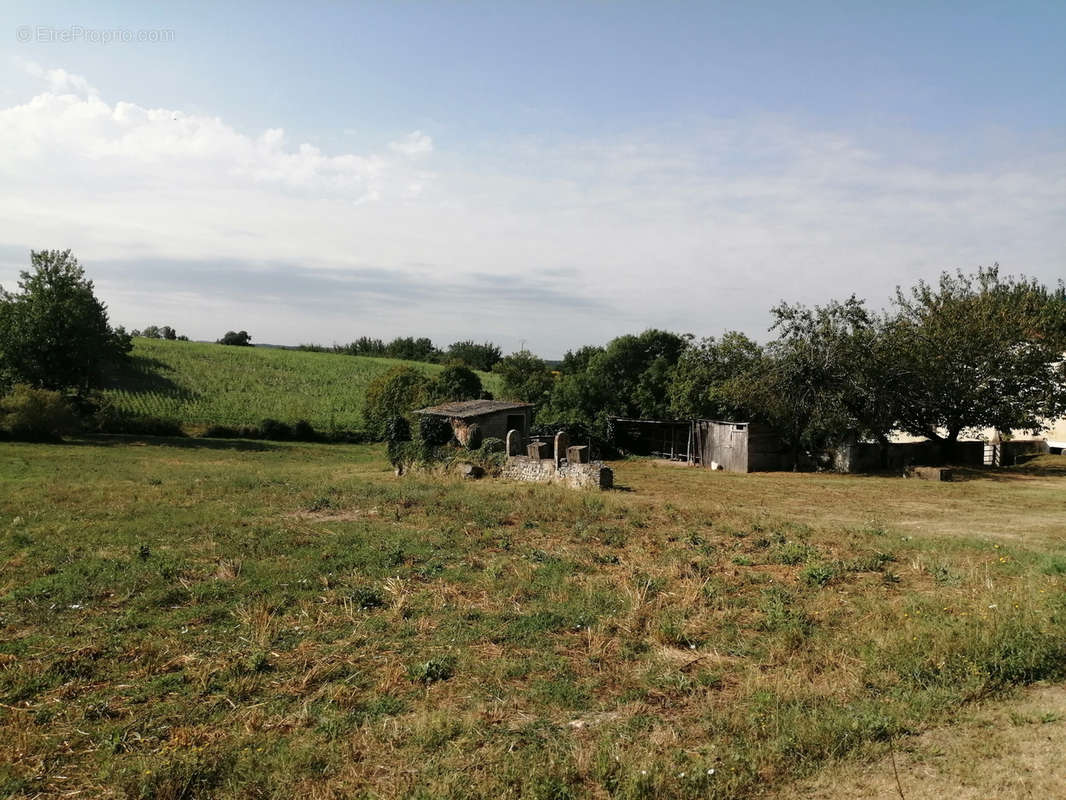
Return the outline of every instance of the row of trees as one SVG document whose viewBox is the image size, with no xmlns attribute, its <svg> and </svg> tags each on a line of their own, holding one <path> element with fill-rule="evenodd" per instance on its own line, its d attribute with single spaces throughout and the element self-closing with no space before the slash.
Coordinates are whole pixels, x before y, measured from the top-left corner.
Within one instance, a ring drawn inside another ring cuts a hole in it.
<svg viewBox="0 0 1066 800">
<path fill-rule="evenodd" d="M 567 353 L 556 376 L 542 361 L 526 351 L 502 359 L 495 369 L 504 377 L 502 395 L 538 404 L 538 419 L 555 424 L 578 424 L 607 437 L 609 417 L 744 419 L 769 423 L 796 450 L 815 451 L 850 437 L 886 442 L 894 429 L 952 444 L 968 429 L 1039 430 L 1045 421 L 1066 413 L 1066 293 L 1062 284 L 1052 290 L 1032 279 L 1002 276 L 997 265 L 973 273 L 944 273 L 937 284 L 920 282 L 908 291 L 898 290 L 888 310 L 873 311 L 856 296 L 815 307 L 783 303 L 772 309 L 774 339 L 763 346 L 738 331 L 700 340 L 659 330 L 618 337 L 604 347 L 587 347 Z"/>
<path fill-rule="evenodd" d="M 469 340 L 455 342 L 444 349 L 437 348 L 429 337 L 398 337 L 388 342 L 381 339 L 363 336 L 347 344 L 327 346 L 309 344 L 301 345 L 300 349 L 319 352 L 332 352 L 348 355 L 389 358 L 430 363 L 462 363 L 474 370 L 491 371 L 502 355 L 500 347 L 490 342 L 479 343 Z"/>
<path fill-rule="evenodd" d="M 150 325 L 141 330 L 135 329 L 130 333 L 132 337 L 141 337 L 151 339 L 160 339 L 172 341 L 189 341 L 188 336 L 184 335 L 179 335 L 175 329 L 168 325 L 158 326 L 154 325 Z"/>
</svg>

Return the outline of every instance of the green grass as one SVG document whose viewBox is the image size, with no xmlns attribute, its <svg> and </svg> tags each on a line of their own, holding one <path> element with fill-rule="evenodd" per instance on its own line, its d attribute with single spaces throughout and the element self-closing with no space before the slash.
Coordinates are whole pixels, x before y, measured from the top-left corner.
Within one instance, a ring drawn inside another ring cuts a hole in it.
<svg viewBox="0 0 1066 800">
<path fill-rule="evenodd" d="M 131 365 L 112 376 L 104 393 L 123 413 L 166 420 L 188 425 L 255 425 L 267 417 L 291 424 L 304 418 L 321 431 L 359 429 L 364 425 L 361 414 L 366 387 L 374 377 L 401 363 L 434 375 L 443 367 L 423 363 L 268 348 L 242 347 L 137 338 L 134 342 Z M 498 376 L 479 373 L 486 390 L 498 390 Z"/>
<path fill-rule="evenodd" d="M 813 475 L 732 475 L 628 461 L 616 464 L 621 493 L 589 494 L 536 485 L 393 476 L 380 447 L 111 437 L 62 445 L 4 444 L 0 453 L 0 795 L 156 798 L 420 797 L 425 798 L 733 798 L 778 789 L 836 759 L 883 755 L 891 741 L 932 724 L 950 723 L 961 705 L 1033 681 L 1066 679 L 1066 473 L 1061 456 L 944 485 L 877 477 Z"/>
</svg>

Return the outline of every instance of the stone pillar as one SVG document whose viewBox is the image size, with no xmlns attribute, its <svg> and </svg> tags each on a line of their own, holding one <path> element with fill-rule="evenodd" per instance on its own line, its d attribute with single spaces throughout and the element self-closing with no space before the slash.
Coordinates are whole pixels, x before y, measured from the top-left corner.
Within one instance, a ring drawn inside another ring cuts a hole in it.
<svg viewBox="0 0 1066 800">
<path fill-rule="evenodd" d="M 538 441 L 534 441 L 528 445 L 527 450 L 529 457 L 536 460 L 544 459 L 548 457 L 548 445 L 546 442 Z"/>
<path fill-rule="evenodd" d="M 554 442 L 554 459 L 557 468 L 565 458 L 569 444 L 568 435 L 561 431 L 556 434 Z"/>
<path fill-rule="evenodd" d="M 571 464 L 581 464 L 588 463 L 589 459 L 588 450 L 588 446 L 571 446 L 567 448 L 567 461 Z"/>
</svg>

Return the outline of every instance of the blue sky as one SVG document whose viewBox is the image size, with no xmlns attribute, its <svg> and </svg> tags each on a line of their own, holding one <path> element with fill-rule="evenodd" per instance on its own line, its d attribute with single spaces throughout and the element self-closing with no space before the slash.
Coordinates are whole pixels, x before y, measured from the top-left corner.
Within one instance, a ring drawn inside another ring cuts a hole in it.
<svg viewBox="0 0 1066 800">
<path fill-rule="evenodd" d="M 73 247 L 117 321 L 132 327 L 169 323 L 197 338 L 215 338 L 228 327 L 247 328 L 259 342 L 347 341 L 360 335 L 426 334 L 443 344 L 458 338 L 494 339 L 510 350 L 524 342 L 546 356 L 653 325 L 703 336 L 736 327 L 762 339 L 770 306 L 782 298 L 814 303 L 856 292 L 881 306 L 897 284 L 994 261 L 1050 282 L 1066 275 L 1066 6 L 1061 3 L 415 3 L 191 4 L 95 3 L 91 11 L 72 4 L 14 2 L 0 10 L 0 177 L 0 282 L 10 287 L 30 248 Z M 169 42 L 101 41 L 110 32 L 168 31 Z"/>
</svg>

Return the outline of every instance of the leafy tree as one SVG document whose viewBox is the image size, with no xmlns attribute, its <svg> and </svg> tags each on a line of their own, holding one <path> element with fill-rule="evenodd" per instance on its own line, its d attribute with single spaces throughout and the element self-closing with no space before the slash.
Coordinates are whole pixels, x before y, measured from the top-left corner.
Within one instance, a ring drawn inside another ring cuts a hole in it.
<svg viewBox="0 0 1066 800">
<path fill-rule="evenodd" d="M 906 377 L 906 390 L 900 392 L 899 427 L 908 432 L 952 445 L 966 429 L 990 427 L 1004 432 L 1013 429 L 1039 431 L 1047 420 L 1066 413 L 1066 290 L 1061 281 L 1054 291 L 1029 278 L 1001 277 L 998 264 L 977 270 L 974 275 L 944 272 L 936 286 L 921 281 L 907 293 L 897 289 L 894 314 L 887 332 L 890 350 L 896 355 L 899 372 Z"/>
<path fill-rule="evenodd" d="M 570 375 L 584 372 L 588 367 L 589 362 L 594 355 L 604 352 L 604 348 L 599 346 L 587 345 L 579 348 L 575 351 L 567 351 L 560 365 L 559 370 L 564 375 Z"/>
<path fill-rule="evenodd" d="M 479 344 L 471 340 L 466 340 L 452 343 L 447 350 L 447 359 L 461 362 L 473 369 L 484 371 L 491 371 L 493 367 L 502 357 L 501 348 L 490 342 Z"/>
<path fill-rule="evenodd" d="M 82 395 L 91 387 L 99 384 L 106 368 L 124 360 L 131 347 L 130 337 L 122 327 L 111 329 L 105 305 L 95 297 L 93 285 L 69 250 L 31 251 L 32 271 L 22 271 L 18 285 L 21 292 L 14 294 L 0 290 L 0 383 L 24 383 L 37 388 L 58 389 L 73 389 Z"/>
<path fill-rule="evenodd" d="M 455 364 L 444 368 L 437 377 L 434 386 L 434 393 L 438 402 L 469 400 L 481 397 L 483 390 L 481 380 L 475 372 L 463 364 Z"/>
<path fill-rule="evenodd" d="M 385 353 L 387 357 L 405 360 L 426 362 L 433 363 L 439 360 L 439 352 L 429 338 L 398 337 L 386 345 Z"/>
<path fill-rule="evenodd" d="M 180 339 L 187 340 L 187 337 L 178 337 L 175 329 L 168 325 L 162 326 L 150 325 L 139 331 L 135 331 L 130 335 L 153 339 L 158 339 L 175 340 Z"/>
<path fill-rule="evenodd" d="M 620 336 L 608 343 L 605 348 L 584 348 L 581 356 L 572 353 L 571 365 L 587 355 L 586 370 L 563 375 L 553 386 L 549 402 L 538 417 L 561 427 L 577 427 L 602 440 L 610 439 L 609 420 L 610 416 L 660 418 L 669 416 L 669 390 L 675 365 L 689 343 L 685 337 L 668 332 L 651 329 L 637 335 Z"/>
<path fill-rule="evenodd" d="M 695 418 L 737 420 L 749 417 L 751 412 L 737 404 L 731 386 L 733 381 L 754 371 L 762 363 L 763 351 L 758 344 L 742 333 L 730 330 L 719 339 L 709 337 L 686 349 L 679 357 L 668 391 L 671 417 L 680 418 Z"/>
<path fill-rule="evenodd" d="M 409 418 L 413 410 L 426 403 L 431 387 L 431 382 L 424 373 L 411 367 L 399 365 L 375 377 L 367 386 L 363 415 L 369 434 L 377 439 L 385 438 L 388 421 L 397 416 Z"/>
<path fill-rule="evenodd" d="M 231 331 L 227 331 L 221 339 L 215 342 L 223 345 L 240 346 L 251 346 L 251 336 L 244 330 L 237 332 Z"/>
<path fill-rule="evenodd" d="M 502 377 L 501 396 L 506 399 L 522 401 L 539 405 L 545 403 L 554 381 L 553 375 L 543 360 L 527 350 L 520 350 L 498 361 L 492 370 Z"/>
<path fill-rule="evenodd" d="M 771 310 L 778 336 L 744 373 L 720 385 L 718 394 L 753 419 L 771 425 L 791 447 L 795 468 L 801 451 L 823 452 L 830 446 L 851 438 L 872 437 L 885 444 L 895 424 L 902 379 L 885 333 L 886 319 L 870 314 L 860 299 L 852 295 L 848 300 L 811 308 L 783 303 Z"/>
</svg>

